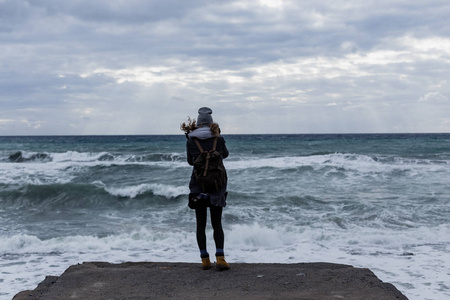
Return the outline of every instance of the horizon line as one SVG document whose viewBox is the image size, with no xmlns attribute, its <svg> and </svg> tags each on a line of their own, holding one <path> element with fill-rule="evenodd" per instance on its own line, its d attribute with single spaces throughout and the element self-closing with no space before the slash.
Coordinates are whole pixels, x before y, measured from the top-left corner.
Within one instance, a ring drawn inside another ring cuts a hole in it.
<svg viewBox="0 0 450 300">
<path fill-rule="evenodd" d="M 391 132 L 393 133 L 385 132 L 376 132 L 356 133 L 347 132 L 343 133 L 241 133 L 221 134 L 225 136 L 240 135 L 402 135 L 413 134 L 417 135 L 436 134 L 450 134 L 450 132 Z M 0 137 L 79 137 L 84 136 L 88 137 L 103 136 L 179 136 L 177 135 L 183 136 L 183 133 L 179 134 L 164 134 L 159 133 L 155 134 L 66 134 L 33 134 L 29 135 L 25 134 L 13 135 L 0 135 Z"/>
</svg>

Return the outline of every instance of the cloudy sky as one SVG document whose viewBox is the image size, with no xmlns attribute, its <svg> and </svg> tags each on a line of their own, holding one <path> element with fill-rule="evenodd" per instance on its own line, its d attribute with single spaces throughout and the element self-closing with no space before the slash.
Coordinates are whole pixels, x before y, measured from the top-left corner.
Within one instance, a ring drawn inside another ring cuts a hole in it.
<svg viewBox="0 0 450 300">
<path fill-rule="evenodd" d="M 212 107 L 214 120 L 220 123 L 223 133 L 345 133 L 450 132 L 450 2 L 446 0 L 332 0 L 328 1 L 250 0 L 229 1 L 217 0 L 178 1 L 172 0 L 0 0 L 0 135 L 75 134 L 180 134 L 179 125 L 189 116 L 196 118 L 199 106 Z"/>
</svg>

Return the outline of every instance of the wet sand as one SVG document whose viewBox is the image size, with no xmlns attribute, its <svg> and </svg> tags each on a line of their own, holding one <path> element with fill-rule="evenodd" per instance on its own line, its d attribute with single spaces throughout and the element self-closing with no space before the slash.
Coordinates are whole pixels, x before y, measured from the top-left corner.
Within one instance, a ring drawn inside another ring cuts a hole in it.
<svg viewBox="0 0 450 300">
<path fill-rule="evenodd" d="M 34 299 L 312 299 L 330 300 L 343 299 L 385 300 L 408 299 L 391 284 L 382 282 L 368 269 L 339 264 L 323 263 L 275 264 L 256 264 L 234 263 L 229 270 L 219 271 L 213 268 L 209 270 L 202 270 L 200 263 L 131 262 L 119 264 L 112 264 L 104 262 L 87 262 L 82 264 L 71 266 L 60 276 L 49 276 L 33 290 L 20 292 L 13 300 Z"/>
</svg>

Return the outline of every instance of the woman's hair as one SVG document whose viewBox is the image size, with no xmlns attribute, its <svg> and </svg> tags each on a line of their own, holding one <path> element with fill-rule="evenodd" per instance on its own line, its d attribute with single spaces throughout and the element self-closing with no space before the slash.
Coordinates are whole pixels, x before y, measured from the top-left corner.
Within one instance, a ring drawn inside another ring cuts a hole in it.
<svg viewBox="0 0 450 300">
<path fill-rule="evenodd" d="M 210 129 L 211 132 L 213 136 L 219 137 L 220 135 L 220 128 L 218 123 L 213 123 L 209 125 Z"/>
<path fill-rule="evenodd" d="M 196 125 L 196 120 L 192 120 L 189 116 L 187 122 L 183 122 L 180 126 L 180 129 L 186 133 L 184 134 L 188 134 L 198 128 L 200 127 Z M 210 130 L 212 135 L 215 136 L 219 137 L 220 135 L 220 128 L 218 123 L 211 123 L 209 126 Z"/>
<path fill-rule="evenodd" d="M 189 116 L 187 122 L 183 122 L 180 126 L 180 129 L 186 133 L 184 134 L 188 134 L 199 127 L 196 126 L 196 122 L 195 118 L 193 121 Z"/>
</svg>

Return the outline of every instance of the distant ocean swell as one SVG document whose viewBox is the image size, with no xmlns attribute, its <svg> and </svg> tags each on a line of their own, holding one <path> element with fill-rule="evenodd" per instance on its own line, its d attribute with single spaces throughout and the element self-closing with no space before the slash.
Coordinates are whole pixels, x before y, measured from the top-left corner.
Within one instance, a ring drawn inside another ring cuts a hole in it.
<svg viewBox="0 0 450 300">
<path fill-rule="evenodd" d="M 162 154 L 152 154 L 143 156 L 127 155 L 114 155 L 106 152 L 92 153 L 67 152 L 63 153 L 37 153 L 21 151 L 10 155 L 3 159 L 3 171 L 0 175 L 0 192 L 6 200 L 38 193 L 40 198 L 46 198 L 46 192 L 50 197 L 61 193 L 79 199 L 79 195 L 91 196 L 106 193 L 111 196 L 122 198 L 134 198 L 145 195 L 161 196 L 169 199 L 187 195 L 187 183 L 191 168 L 186 164 L 184 153 Z M 226 161 L 226 166 L 230 175 L 230 183 L 238 187 L 235 191 L 258 189 L 268 187 L 273 188 L 274 183 L 285 186 L 283 196 L 289 196 L 289 192 L 297 193 L 309 189 L 303 184 L 311 180 L 315 182 L 314 186 L 326 179 L 328 188 L 352 188 L 362 182 L 366 183 L 372 181 L 373 186 L 365 186 L 372 189 L 391 180 L 396 180 L 397 184 L 394 188 L 414 188 L 408 183 L 416 181 L 423 185 L 423 176 L 427 176 L 427 184 L 440 184 L 442 176 L 449 176 L 449 160 L 423 159 L 386 156 L 372 156 L 356 154 L 330 153 L 301 156 L 269 157 Z M 241 183 L 256 183 L 247 188 L 241 188 Z"/>
<path fill-rule="evenodd" d="M 139 156 L 140 155 L 134 155 L 116 156 L 108 152 L 92 153 L 82 153 L 74 151 L 70 151 L 63 153 L 40 153 L 23 151 L 19 151 L 12 154 L 7 157 L 3 157 L 0 161 L 5 161 L 21 163 L 28 162 L 40 162 L 44 163 L 49 162 L 67 162 L 71 161 L 76 162 L 110 161 L 119 162 L 146 162 L 169 161 L 177 161 L 181 158 L 179 154 L 155 153 L 148 154 Z"/>
<path fill-rule="evenodd" d="M 64 184 L 38 185 L 27 185 L 19 187 L 15 189 L 11 187 L 7 190 L 3 188 L 0 194 L 4 202 L 2 206 L 7 207 L 20 203 L 21 206 L 33 205 L 34 207 L 40 206 L 59 207 L 70 206 L 77 207 L 93 205 L 114 205 L 110 197 L 134 199 L 138 197 L 149 199 L 158 196 L 166 200 L 179 197 L 187 194 L 187 188 L 184 186 L 177 187 L 163 184 L 142 184 L 135 186 L 129 186 L 121 188 L 109 188 L 100 182 L 94 182 L 91 184 L 76 184 L 68 183 Z"/>
<path fill-rule="evenodd" d="M 227 168 L 232 169 L 256 169 L 266 167 L 280 169 L 287 169 L 299 167 L 310 166 L 314 168 L 330 167 L 350 169 L 366 172 L 370 170 L 386 171 L 401 168 L 413 168 L 419 165 L 427 165 L 435 168 L 430 171 L 433 171 L 440 167 L 443 169 L 450 164 L 448 159 L 439 159 L 439 157 L 414 158 L 389 156 L 371 156 L 358 154 L 344 153 L 316 153 L 309 155 L 286 156 L 268 157 L 258 157 L 242 160 L 238 157 L 230 161 L 226 161 Z M 30 168 L 30 164 L 37 167 L 42 167 L 35 163 L 40 163 L 57 168 L 67 168 L 71 166 L 83 166 L 87 167 L 102 166 L 112 166 L 137 165 L 141 164 L 149 166 L 160 166 L 166 168 L 186 167 L 185 153 L 160 154 L 156 153 L 144 155 L 115 155 L 107 152 L 95 153 L 82 153 L 70 151 L 65 153 L 28 153 L 20 151 L 3 158 L 0 161 L 15 163 L 28 163 L 27 168 Z M 15 164 L 10 166 L 16 168 L 19 166 Z"/>
</svg>

